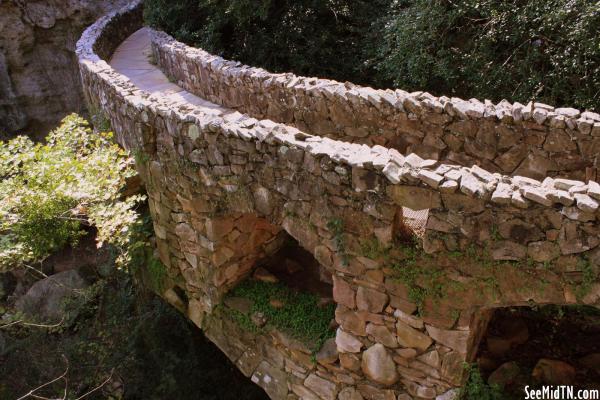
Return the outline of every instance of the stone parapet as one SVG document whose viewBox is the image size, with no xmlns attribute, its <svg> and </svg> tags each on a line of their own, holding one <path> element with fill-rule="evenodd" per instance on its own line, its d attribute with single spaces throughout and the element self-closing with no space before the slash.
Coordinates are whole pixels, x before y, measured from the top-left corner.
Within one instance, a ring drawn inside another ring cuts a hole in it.
<svg viewBox="0 0 600 400">
<path fill-rule="evenodd" d="M 468 166 L 478 165 L 489 171 L 541 179 L 549 175 L 582 180 L 598 178 L 600 143 L 600 114 L 569 108 L 557 108 L 544 104 L 532 102 L 526 105 L 504 101 L 494 104 L 487 100 L 436 97 L 424 92 L 409 93 L 401 90 L 381 90 L 328 80 L 296 76 L 290 73 L 277 74 L 224 59 L 197 48 L 186 46 L 165 33 L 155 31 L 153 35 L 153 52 L 158 65 L 165 73 L 188 91 L 213 102 L 260 119 L 268 119 L 293 126 L 310 133 L 350 142 L 394 148 L 404 154 L 415 153 L 422 157 Z"/>
</svg>

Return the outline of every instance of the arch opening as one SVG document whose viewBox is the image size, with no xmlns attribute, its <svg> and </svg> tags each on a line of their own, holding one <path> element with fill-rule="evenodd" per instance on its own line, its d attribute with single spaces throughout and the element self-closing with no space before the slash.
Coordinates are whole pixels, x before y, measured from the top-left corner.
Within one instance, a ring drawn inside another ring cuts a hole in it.
<svg viewBox="0 0 600 400">
<path fill-rule="evenodd" d="M 280 231 L 277 236 L 278 245 L 275 251 L 256 262 L 252 273 L 242 280 L 225 295 L 223 302 L 225 308 L 239 325 L 255 334 L 262 334 L 273 330 L 290 338 L 300 341 L 309 353 L 318 351 L 327 340 L 334 337 L 335 305 L 333 297 L 332 273 L 319 263 L 312 254 L 302 247 L 298 241 L 284 231 Z"/>
<path fill-rule="evenodd" d="M 500 308 L 486 311 L 487 327 L 482 328 L 482 334 L 475 357 L 475 367 L 471 371 L 471 381 L 475 381 L 473 374 L 480 376 L 490 387 L 497 386 L 506 399 L 523 398 L 523 389 L 528 385 L 533 389 L 542 388 L 543 385 L 572 385 L 575 390 L 584 389 L 600 389 L 600 309 L 589 306 L 572 305 L 568 306 L 544 305 Z"/>
<path fill-rule="evenodd" d="M 311 253 L 302 247 L 296 239 L 285 233 L 281 247 L 276 252 L 259 263 L 258 267 L 266 270 L 272 274 L 282 283 L 294 290 L 312 293 L 320 297 L 325 301 L 331 299 L 332 287 L 332 280 L 331 273 L 317 261 Z"/>
</svg>

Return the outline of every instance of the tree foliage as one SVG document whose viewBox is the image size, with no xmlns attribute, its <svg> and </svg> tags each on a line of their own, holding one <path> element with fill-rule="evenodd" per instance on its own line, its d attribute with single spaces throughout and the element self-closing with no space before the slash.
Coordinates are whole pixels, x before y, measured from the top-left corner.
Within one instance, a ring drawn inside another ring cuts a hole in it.
<svg viewBox="0 0 600 400">
<path fill-rule="evenodd" d="M 437 0 L 398 0 L 391 9 L 380 52 L 379 70 L 384 79 L 392 80 L 396 86 L 412 90 L 428 90 L 440 95 L 456 95 L 464 98 L 477 97 L 498 101 L 504 98 L 524 102 L 534 99 L 554 105 L 576 106 L 582 108 L 597 108 L 600 100 L 600 3 L 594 0 L 549 0 L 545 1 L 519 0 L 502 1 L 494 0 L 467 0 L 461 1 Z"/>
<path fill-rule="evenodd" d="M 308 76 L 324 76 L 340 80 L 349 80 L 359 83 L 368 83 L 373 72 L 371 64 L 362 61 L 369 58 L 373 49 L 369 43 L 375 34 L 372 22 L 377 19 L 381 9 L 386 7 L 390 0 L 176 0 L 150 0 L 145 3 L 145 14 L 147 22 L 165 30 L 183 41 L 214 53 L 252 65 L 263 67 L 275 72 L 293 71 L 298 74 Z"/>
<path fill-rule="evenodd" d="M 0 141 L 0 270 L 6 270 L 27 263 L 39 262 L 52 253 L 68 244 L 75 244 L 84 233 L 83 225 L 94 225 L 98 231 L 97 237 L 100 244 L 107 241 L 121 251 L 121 262 L 128 256 L 127 250 L 132 241 L 132 226 L 138 222 L 138 215 L 135 208 L 141 197 L 137 196 L 122 198 L 120 191 L 125 185 L 125 179 L 135 174 L 132 161 L 128 154 L 112 141 L 112 133 L 93 133 L 85 120 L 73 114 L 65 118 L 57 129 L 50 133 L 45 142 L 36 144 L 26 137 L 20 136 L 6 143 Z"/>
<path fill-rule="evenodd" d="M 505 0 L 372 0 L 320 0 L 147 0 L 145 6 L 146 18 L 149 23 L 165 30 L 187 43 L 202 47 L 211 52 L 252 65 L 264 67 L 275 72 L 291 71 L 301 75 L 325 77 L 379 87 L 398 87 L 409 91 L 418 90 L 428 91 L 437 95 L 450 95 L 526 102 L 533 99 L 551 104 L 597 109 L 600 97 L 600 3 L 595 0 Z"/>
</svg>

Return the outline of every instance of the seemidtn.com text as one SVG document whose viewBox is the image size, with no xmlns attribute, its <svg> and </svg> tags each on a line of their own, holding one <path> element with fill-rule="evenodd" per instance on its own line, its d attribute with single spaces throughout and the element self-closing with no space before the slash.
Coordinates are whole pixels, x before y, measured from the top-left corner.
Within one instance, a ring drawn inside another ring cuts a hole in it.
<svg viewBox="0 0 600 400">
<path fill-rule="evenodd" d="M 600 390 L 596 389 L 576 389 L 572 386 L 562 385 L 557 386 L 544 386 L 540 388 L 531 389 L 530 386 L 525 386 L 524 390 L 525 394 L 525 400 L 600 400 Z"/>
</svg>

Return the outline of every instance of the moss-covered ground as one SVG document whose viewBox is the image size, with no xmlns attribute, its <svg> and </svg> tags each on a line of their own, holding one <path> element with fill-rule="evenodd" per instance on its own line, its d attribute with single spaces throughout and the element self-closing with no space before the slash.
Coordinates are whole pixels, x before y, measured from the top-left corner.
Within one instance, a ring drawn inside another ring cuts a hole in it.
<svg viewBox="0 0 600 400">
<path fill-rule="evenodd" d="M 245 314 L 235 310 L 231 310 L 232 315 L 242 327 L 255 332 L 261 330 L 251 321 L 251 315 L 260 313 L 267 319 L 266 327 L 271 327 L 282 331 L 301 341 L 314 350 L 318 350 L 324 341 L 334 336 L 335 332 L 331 327 L 331 321 L 334 317 L 335 307 L 334 303 L 320 304 L 320 298 L 315 294 L 293 290 L 280 283 L 271 283 L 254 280 L 247 280 L 231 291 L 229 296 L 249 299 L 253 303 L 249 314 Z M 281 307 L 274 307 L 272 303 L 274 300 L 280 302 Z"/>
</svg>

